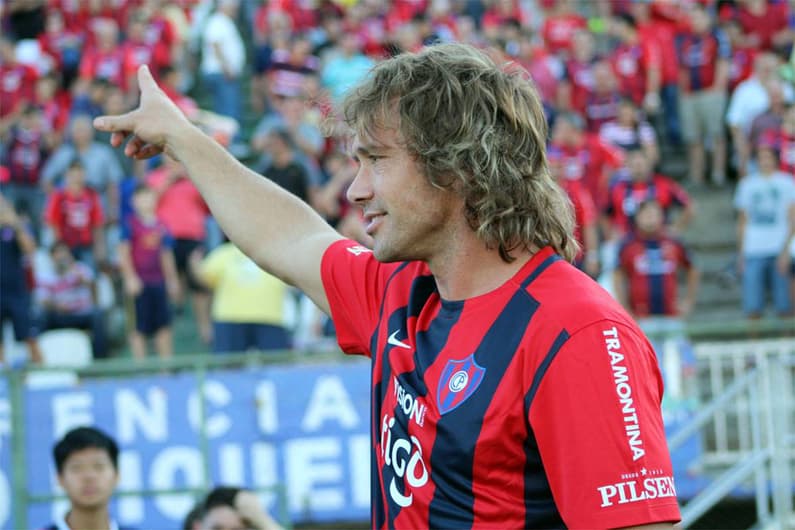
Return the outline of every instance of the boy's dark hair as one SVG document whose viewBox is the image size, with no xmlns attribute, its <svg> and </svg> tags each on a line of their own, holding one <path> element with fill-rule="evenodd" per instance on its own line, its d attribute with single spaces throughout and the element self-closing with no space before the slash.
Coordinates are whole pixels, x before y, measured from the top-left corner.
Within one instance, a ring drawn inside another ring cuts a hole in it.
<svg viewBox="0 0 795 530">
<path fill-rule="evenodd" d="M 625 12 L 621 12 L 614 15 L 614 18 L 618 21 L 633 29 L 637 29 L 637 23 L 635 19 L 631 14 Z"/>
<path fill-rule="evenodd" d="M 662 207 L 658 200 L 655 198 L 647 198 L 642 200 L 637 207 L 635 214 L 636 215 L 646 208 L 652 206 Z"/>
<path fill-rule="evenodd" d="M 62 473 L 66 460 L 75 452 L 90 448 L 95 448 L 105 450 L 110 458 L 113 465 L 114 469 L 118 470 L 118 455 L 119 451 L 118 446 L 115 440 L 102 431 L 93 427 L 78 427 L 66 433 L 62 439 L 54 446 L 53 451 L 54 459 L 58 474 Z"/>
<path fill-rule="evenodd" d="M 235 507 L 235 498 L 242 488 L 227 486 L 217 486 L 207 494 L 203 504 L 203 511 L 205 514 L 216 507 L 222 506 Z"/>
<path fill-rule="evenodd" d="M 68 252 L 73 256 L 72 251 L 68 244 L 62 240 L 55 240 L 50 247 L 50 254 L 53 254 L 60 249 L 64 249 Z"/>
</svg>

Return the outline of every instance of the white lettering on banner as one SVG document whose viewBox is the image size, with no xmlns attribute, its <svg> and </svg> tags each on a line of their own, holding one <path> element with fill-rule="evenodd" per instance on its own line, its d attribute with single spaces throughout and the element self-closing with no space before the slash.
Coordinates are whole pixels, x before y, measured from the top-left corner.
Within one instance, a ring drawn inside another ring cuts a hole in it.
<svg viewBox="0 0 795 530">
<path fill-rule="evenodd" d="M 412 491 L 407 495 L 399 490 L 394 476 L 390 481 L 389 492 L 393 501 L 401 507 L 406 507 L 412 504 L 413 500 L 413 490 L 423 487 L 428 481 L 428 472 L 422 456 L 422 447 L 419 441 L 415 436 L 411 435 L 410 440 L 398 436 L 393 442 L 392 433 L 396 418 L 384 414 L 381 426 L 381 451 L 386 465 L 391 466 L 397 478 L 404 479 L 408 485 L 404 487 L 404 492 Z"/>
<path fill-rule="evenodd" d="M 133 491 L 141 489 L 143 482 L 141 456 L 137 451 L 122 451 L 119 455 L 119 484 L 116 490 L 123 491 Z M 141 496 L 120 496 L 118 499 L 118 516 L 120 520 L 128 522 L 139 522 L 143 520 L 144 516 L 144 503 Z"/>
<path fill-rule="evenodd" d="M 351 464 L 350 470 L 352 494 L 352 502 L 355 507 L 359 507 L 366 508 L 370 506 L 371 498 L 370 480 L 357 480 L 357 477 L 369 477 L 370 471 L 371 440 L 369 436 L 365 435 L 358 435 L 350 439 L 349 446 L 349 460 Z"/>
<path fill-rule="evenodd" d="M 302 429 L 307 432 L 313 432 L 322 428 L 324 423 L 331 420 L 338 422 L 340 426 L 349 429 L 355 428 L 359 422 L 359 417 L 348 393 L 340 377 L 333 375 L 324 375 L 317 378 L 302 423 Z"/>
<path fill-rule="evenodd" d="M 150 483 L 153 489 L 174 489 L 179 486 L 185 486 L 189 488 L 198 488 L 202 486 L 203 465 L 200 452 L 197 448 L 182 446 L 172 446 L 157 454 L 152 464 L 150 472 Z M 169 494 L 156 497 L 155 504 L 160 512 L 170 518 L 178 520 L 191 510 L 195 502 L 191 494 Z"/>
<path fill-rule="evenodd" d="M 222 445 L 219 449 L 219 461 L 221 465 L 219 467 L 219 483 L 226 484 L 245 484 L 243 464 L 243 451 L 241 445 L 228 443 Z"/>
<path fill-rule="evenodd" d="M 620 352 L 621 346 L 617 328 L 614 327 L 608 330 L 603 330 L 603 334 L 607 353 L 610 357 L 615 387 L 622 409 L 625 432 L 628 440 L 628 444 L 633 456 L 633 461 L 637 461 L 645 455 L 637 413 L 634 404 L 631 387 L 625 363 L 625 356 Z"/>
<path fill-rule="evenodd" d="M 265 434 L 272 434 L 276 433 L 279 427 L 278 416 L 278 404 L 276 394 L 276 387 L 274 383 L 270 381 L 262 381 L 256 386 L 255 395 L 257 411 L 257 424 L 261 432 Z"/>
<path fill-rule="evenodd" d="M 212 380 L 208 380 L 204 382 L 203 391 L 204 399 L 205 433 L 210 438 L 217 438 L 224 435 L 228 431 L 231 426 L 231 420 L 226 414 L 220 413 L 211 413 L 209 405 L 211 404 L 220 407 L 227 405 L 231 399 L 231 395 L 226 386 L 217 381 Z M 190 424 L 196 432 L 200 432 L 201 426 L 201 411 L 198 391 L 192 391 L 188 398 L 188 417 Z"/>
<path fill-rule="evenodd" d="M 10 518 L 11 514 L 10 500 L 11 496 L 10 485 L 7 478 L 4 473 L 0 469 L 0 528 L 5 528 Z"/>
<path fill-rule="evenodd" d="M 413 394 L 402 386 L 396 377 L 393 378 L 395 391 L 394 392 L 399 407 L 410 420 L 412 420 L 420 426 L 424 426 L 424 419 L 427 409 L 426 405 L 420 403 L 420 399 L 416 398 Z"/>
<path fill-rule="evenodd" d="M 285 472 L 288 491 L 290 495 L 290 506 L 292 510 L 338 510 L 345 507 L 345 496 L 341 487 L 344 477 L 340 462 L 342 452 L 340 439 L 332 437 L 291 440 L 286 442 L 286 467 Z M 329 483 L 337 485 L 332 488 Z M 325 488 L 319 485 L 326 484 Z"/>
<path fill-rule="evenodd" d="M 136 441 L 136 435 L 139 429 L 148 441 L 165 441 L 168 435 L 167 401 L 165 392 L 159 387 L 151 386 L 146 393 L 146 401 L 131 389 L 120 389 L 115 395 L 115 405 L 117 424 L 117 438 L 122 443 L 131 443 Z"/>
<path fill-rule="evenodd" d="M 93 406 L 93 396 L 87 392 L 72 392 L 56 394 L 52 397 L 53 423 L 53 435 L 55 440 L 59 439 L 68 431 L 75 427 L 94 424 L 94 418 L 91 410 Z"/>
<path fill-rule="evenodd" d="M 597 487 L 601 502 L 600 507 L 604 508 L 615 504 L 619 505 L 646 500 L 669 497 L 676 497 L 676 493 L 673 479 L 671 476 L 648 477 L 641 481 L 635 480 L 628 481 Z"/>
</svg>

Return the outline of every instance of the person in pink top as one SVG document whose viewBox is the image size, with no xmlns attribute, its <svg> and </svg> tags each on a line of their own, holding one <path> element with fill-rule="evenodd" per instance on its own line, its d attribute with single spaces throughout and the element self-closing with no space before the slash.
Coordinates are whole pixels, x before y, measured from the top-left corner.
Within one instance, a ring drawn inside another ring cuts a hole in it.
<svg viewBox="0 0 795 530">
<path fill-rule="evenodd" d="M 147 185 L 155 191 L 157 202 L 156 214 L 159 221 L 163 223 L 174 239 L 174 257 L 182 286 L 181 293 L 186 293 L 186 287 L 190 291 L 194 314 L 198 324 L 198 330 L 203 341 L 208 344 L 212 341 L 212 329 L 210 315 L 210 293 L 193 275 L 189 266 L 189 256 L 195 251 L 203 252 L 203 244 L 206 235 L 205 223 L 209 210 L 197 189 L 188 177 L 183 165 L 168 156 L 164 156 L 164 163 L 146 177 Z M 177 305 L 182 306 L 182 300 L 177 300 Z"/>
</svg>

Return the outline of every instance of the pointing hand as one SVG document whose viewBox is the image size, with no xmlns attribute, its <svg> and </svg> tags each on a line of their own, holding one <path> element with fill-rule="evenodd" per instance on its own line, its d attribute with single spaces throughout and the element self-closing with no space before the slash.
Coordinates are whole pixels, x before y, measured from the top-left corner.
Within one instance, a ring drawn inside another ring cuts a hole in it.
<svg viewBox="0 0 795 530">
<path fill-rule="evenodd" d="M 141 91 L 139 107 L 123 115 L 113 116 L 100 116 L 94 120 L 94 126 L 99 130 L 113 133 L 110 141 L 112 146 L 118 147 L 129 135 L 130 139 L 124 150 L 127 156 L 138 159 L 150 158 L 164 151 L 175 158 L 171 141 L 179 136 L 191 124 L 182 112 L 156 84 L 147 66 L 143 65 L 138 70 L 138 85 Z"/>
</svg>

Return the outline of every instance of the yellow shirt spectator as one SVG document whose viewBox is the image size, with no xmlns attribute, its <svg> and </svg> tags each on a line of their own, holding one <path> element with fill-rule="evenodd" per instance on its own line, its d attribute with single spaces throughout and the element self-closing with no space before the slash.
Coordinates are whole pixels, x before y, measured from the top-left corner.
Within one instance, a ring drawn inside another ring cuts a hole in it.
<svg viewBox="0 0 795 530">
<path fill-rule="evenodd" d="M 288 286 L 277 278 L 265 272 L 231 243 L 225 243 L 213 250 L 201 263 L 198 271 L 203 282 L 214 291 L 212 310 L 213 320 L 222 322 L 243 323 L 259 323 L 284 326 L 284 304 Z"/>
</svg>

